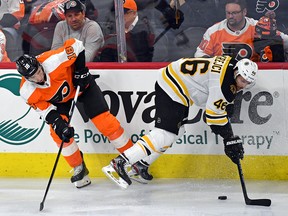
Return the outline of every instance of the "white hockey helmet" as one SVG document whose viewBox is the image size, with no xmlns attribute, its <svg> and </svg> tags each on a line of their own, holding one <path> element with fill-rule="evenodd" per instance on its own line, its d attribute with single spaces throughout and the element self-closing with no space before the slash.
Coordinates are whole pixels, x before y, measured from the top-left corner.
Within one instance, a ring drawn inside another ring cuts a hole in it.
<svg viewBox="0 0 288 216">
<path fill-rule="evenodd" d="M 235 79 L 238 75 L 241 75 L 245 80 L 251 84 L 255 84 L 256 79 L 258 71 L 258 65 L 254 62 L 246 58 L 238 61 L 235 66 L 234 69 L 236 69 L 235 76 L 234 74 Z"/>
</svg>

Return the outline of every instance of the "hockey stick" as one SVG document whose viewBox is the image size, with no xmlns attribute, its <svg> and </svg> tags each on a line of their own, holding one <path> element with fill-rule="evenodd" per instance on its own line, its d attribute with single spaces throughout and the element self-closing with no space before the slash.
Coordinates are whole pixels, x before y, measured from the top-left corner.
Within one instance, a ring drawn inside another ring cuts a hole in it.
<svg viewBox="0 0 288 216">
<path fill-rule="evenodd" d="M 246 205 L 254 205 L 265 206 L 269 207 L 271 204 L 271 200 L 269 199 L 249 199 L 246 188 L 245 184 L 244 177 L 241 165 L 240 160 L 238 160 L 237 164 L 240 180 L 243 193 L 244 197 L 244 198 Z"/>
<path fill-rule="evenodd" d="M 44 207 L 44 203 L 47 195 L 53 178 L 61 153 L 63 147 L 64 141 L 62 141 L 60 145 L 56 159 L 54 164 L 53 169 L 50 176 L 48 184 L 46 188 L 46 189 L 42 202 L 40 204 L 40 211 L 42 211 Z M 77 86 L 76 92 L 73 100 L 71 106 L 69 113 L 68 125 L 70 124 L 74 110 L 78 97 L 80 89 L 80 86 Z"/>
<path fill-rule="evenodd" d="M 171 27 L 169 24 L 156 38 L 154 42 L 155 45 L 168 31 L 169 31 Z"/>
</svg>

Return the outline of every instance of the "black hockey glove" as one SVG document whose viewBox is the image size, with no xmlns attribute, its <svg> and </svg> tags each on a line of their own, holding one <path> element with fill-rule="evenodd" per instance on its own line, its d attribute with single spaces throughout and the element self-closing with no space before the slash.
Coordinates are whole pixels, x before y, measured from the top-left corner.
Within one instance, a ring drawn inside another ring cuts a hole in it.
<svg viewBox="0 0 288 216">
<path fill-rule="evenodd" d="M 54 123 L 52 124 L 52 128 L 53 128 L 55 132 L 61 140 L 67 143 L 70 141 L 70 138 L 74 137 L 74 129 L 73 127 L 69 127 L 68 123 L 60 117 L 60 118 L 55 119 Z"/>
<path fill-rule="evenodd" d="M 178 9 L 176 14 L 176 10 L 175 8 L 171 8 L 169 4 L 165 1 L 160 1 L 159 5 L 156 6 L 156 9 L 160 11 L 163 15 L 171 28 L 176 29 L 177 29 L 180 27 L 184 20 L 184 13 L 180 10 Z"/>
<path fill-rule="evenodd" d="M 238 162 L 238 160 L 243 159 L 244 155 L 244 152 L 242 140 L 238 137 L 240 136 L 233 136 L 229 138 L 223 140 L 224 142 L 224 147 L 225 153 L 236 165 Z"/>
<path fill-rule="evenodd" d="M 60 139 L 68 143 L 70 140 L 70 138 L 74 137 L 74 129 L 73 127 L 69 127 L 68 122 L 63 119 L 62 118 L 60 114 L 55 110 L 53 110 L 49 112 L 46 117 L 46 122 L 49 124 L 51 124 L 53 129 Z"/>
<path fill-rule="evenodd" d="M 82 69 L 74 72 L 73 81 L 72 79 L 73 83 L 73 84 L 75 88 L 79 85 L 80 87 L 80 91 L 82 92 L 87 88 L 88 88 L 91 78 L 91 75 L 88 68 L 86 67 Z"/>
</svg>

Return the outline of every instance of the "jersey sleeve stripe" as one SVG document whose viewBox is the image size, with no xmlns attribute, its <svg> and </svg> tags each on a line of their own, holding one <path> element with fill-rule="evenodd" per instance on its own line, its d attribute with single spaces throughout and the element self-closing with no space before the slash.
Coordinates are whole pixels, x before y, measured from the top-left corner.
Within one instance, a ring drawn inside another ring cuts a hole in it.
<svg viewBox="0 0 288 216">
<path fill-rule="evenodd" d="M 221 125 L 222 126 L 228 123 L 228 119 L 226 118 L 216 119 L 212 119 L 206 118 L 207 124 L 210 125 Z"/>
<path fill-rule="evenodd" d="M 189 102 L 191 106 L 192 103 L 192 100 L 189 101 L 189 97 L 187 96 L 189 96 L 189 92 L 185 84 L 182 80 L 180 76 L 176 73 L 172 66 L 172 65 L 171 63 L 168 67 L 168 69 L 171 75 L 176 79 L 177 83 L 177 84 L 181 85 L 177 88 L 180 88 L 180 91 L 183 95 Z"/>
<path fill-rule="evenodd" d="M 227 114 L 226 110 L 223 114 L 218 114 L 216 113 L 211 110 L 207 109 L 206 112 L 206 121 L 208 125 L 224 125 L 228 123 Z"/>
<path fill-rule="evenodd" d="M 225 110 L 223 114 L 219 114 L 209 109 L 206 109 L 206 115 L 208 115 L 212 117 L 215 116 L 215 117 L 220 116 L 226 116 L 227 114 L 227 113 Z"/>
<path fill-rule="evenodd" d="M 174 92 L 182 102 L 185 106 L 189 106 L 189 103 L 192 104 L 192 100 L 190 103 L 188 96 L 186 95 L 189 95 L 188 91 L 185 85 L 173 69 L 171 65 L 165 68 L 167 69 L 163 69 L 162 74 L 162 76 L 165 81 L 168 85 Z"/>
<path fill-rule="evenodd" d="M 174 92 L 177 96 L 182 102 L 182 104 L 185 104 L 183 105 L 188 106 L 187 101 L 184 96 L 180 93 L 178 88 L 175 85 L 168 77 L 165 69 L 163 69 L 162 74 L 163 79 Z"/>
</svg>

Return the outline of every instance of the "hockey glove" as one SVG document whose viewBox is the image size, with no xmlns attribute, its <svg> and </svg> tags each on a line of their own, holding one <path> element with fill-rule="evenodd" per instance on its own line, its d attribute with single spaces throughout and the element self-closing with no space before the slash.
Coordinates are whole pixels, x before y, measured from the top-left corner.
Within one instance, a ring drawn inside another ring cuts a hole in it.
<svg viewBox="0 0 288 216">
<path fill-rule="evenodd" d="M 67 143 L 70 141 L 70 138 L 74 137 L 74 129 L 73 127 L 69 127 L 68 123 L 60 117 L 56 119 L 55 120 L 52 125 L 52 127 L 55 132 L 61 140 Z"/>
<path fill-rule="evenodd" d="M 87 88 L 88 88 L 91 78 L 91 75 L 88 68 L 86 67 L 78 71 L 76 71 L 74 72 L 73 81 L 72 79 L 73 83 L 73 84 L 75 88 L 79 85 L 80 87 L 80 91 L 82 92 Z"/>
<path fill-rule="evenodd" d="M 180 10 L 178 9 L 176 14 L 176 9 L 171 8 L 169 4 L 165 1 L 160 1 L 159 5 L 156 6 L 156 9 L 160 11 L 163 15 L 171 28 L 176 29 L 177 29 L 180 27 L 184 20 L 184 13 Z"/>
<path fill-rule="evenodd" d="M 70 138 L 74 137 L 74 129 L 73 127 L 69 127 L 68 122 L 62 119 L 61 115 L 55 110 L 51 110 L 47 115 L 45 121 L 49 124 L 51 124 L 53 129 L 60 139 L 64 141 L 65 142 L 69 142 L 70 140 Z"/>
<path fill-rule="evenodd" d="M 238 160 L 243 159 L 244 155 L 244 152 L 242 140 L 238 137 L 240 136 L 232 136 L 232 137 L 225 139 L 224 140 L 224 147 L 225 153 L 236 165 L 238 162 Z"/>
</svg>

